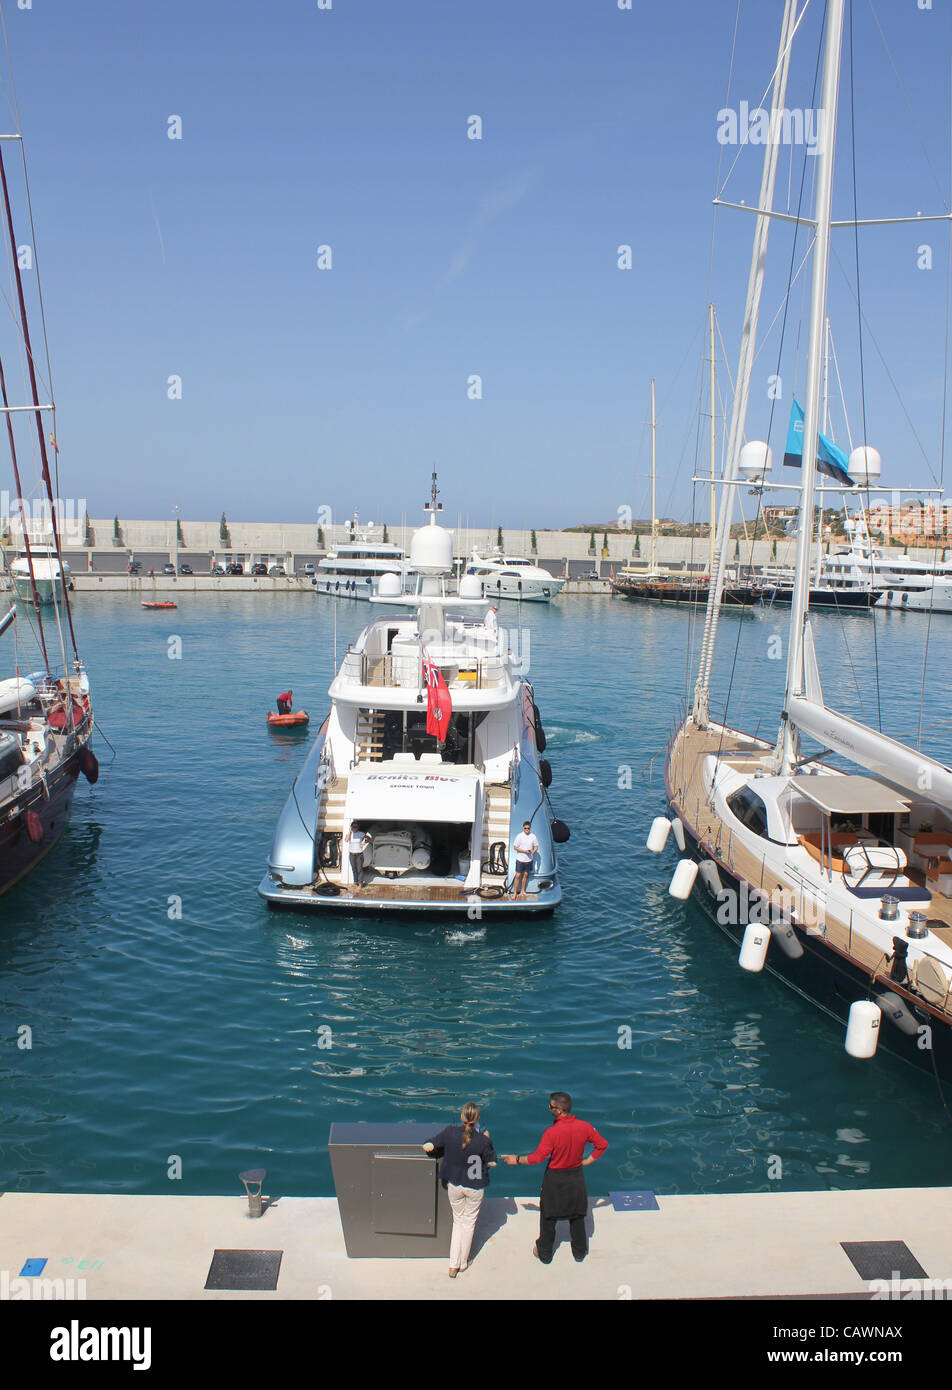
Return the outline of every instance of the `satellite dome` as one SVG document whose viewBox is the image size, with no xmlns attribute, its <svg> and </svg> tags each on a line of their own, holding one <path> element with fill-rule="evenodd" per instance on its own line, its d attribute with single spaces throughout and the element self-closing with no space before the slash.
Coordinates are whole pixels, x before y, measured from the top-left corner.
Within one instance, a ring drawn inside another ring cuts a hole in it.
<svg viewBox="0 0 952 1390">
<path fill-rule="evenodd" d="M 881 475 L 882 463 L 881 455 L 875 448 L 863 445 L 853 449 L 849 456 L 847 470 L 851 480 L 857 486 L 863 486 L 875 483 Z"/>
<path fill-rule="evenodd" d="M 749 441 L 741 450 L 738 466 L 739 472 L 742 478 L 751 483 L 761 482 L 772 467 L 772 453 L 767 443 L 760 441 Z"/>
<path fill-rule="evenodd" d="M 434 524 L 430 524 L 415 531 L 411 540 L 410 553 L 410 563 L 412 568 L 424 574 L 446 573 L 452 570 L 453 552 L 452 533 Z"/>
<path fill-rule="evenodd" d="M 402 585 L 400 576 L 393 572 L 385 572 L 380 578 L 378 585 L 378 596 L 384 598 L 395 598 L 400 596 L 402 592 Z"/>
<path fill-rule="evenodd" d="M 469 599 L 481 599 L 483 596 L 483 585 L 481 579 L 476 575 L 467 575 L 460 577 L 458 597 Z"/>
</svg>

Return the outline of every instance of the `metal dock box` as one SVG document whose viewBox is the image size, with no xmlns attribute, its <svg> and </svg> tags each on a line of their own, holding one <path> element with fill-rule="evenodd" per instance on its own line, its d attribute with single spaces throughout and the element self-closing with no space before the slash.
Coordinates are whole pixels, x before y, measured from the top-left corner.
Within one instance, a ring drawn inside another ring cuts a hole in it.
<svg viewBox="0 0 952 1390">
<path fill-rule="evenodd" d="M 328 1144 L 346 1251 L 349 1257 L 448 1257 L 453 1217 L 445 1190 L 438 1180 L 439 1162 L 423 1153 L 420 1146 L 440 1130 L 439 1122 L 428 1125 L 405 1123 L 380 1124 L 364 1123 L 332 1124 Z"/>
</svg>

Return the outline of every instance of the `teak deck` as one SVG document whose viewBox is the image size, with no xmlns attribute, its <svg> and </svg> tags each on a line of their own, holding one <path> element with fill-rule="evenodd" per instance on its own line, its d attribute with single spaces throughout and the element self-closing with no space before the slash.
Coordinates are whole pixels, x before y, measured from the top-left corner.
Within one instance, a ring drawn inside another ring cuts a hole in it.
<svg viewBox="0 0 952 1390">
<path fill-rule="evenodd" d="M 782 893 L 790 897 L 792 883 L 781 883 L 773 870 L 767 870 L 764 857 L 759 857 L 744 846 L 712 811 L 703 779 L 703 759 L 712 753 L 739 771 L 752 771 L 761 766 L 770 749 L 741 734 L 712 729 L 702 729 L 690 724 L 681 727 L 673 742 L 669 762 L 669 786 L 673 803 L 680 809 L 699 840 L 701 850 L 722 862 L 734 876 L 765 892 L 771 898 Z M 814 920 L 824 924 L 826 941 L 870 971 L 871 975 L 883 974 L 888 979 L 889 954 L 881 953 L 861 935 L 852 933 L 851 922 L 835 916 L 811 889 L 795 889 L 796 917 L 799 924 Z M 952 946 L 952 899 L 933 891 L 927 910 L 929 929 L 947 945 Z M 911 867 L 904 872 L 911 882 L 925 886 L 925 875 Z M 948 1000 L 941 1012 L 949 1013 Z"/>
</svg>

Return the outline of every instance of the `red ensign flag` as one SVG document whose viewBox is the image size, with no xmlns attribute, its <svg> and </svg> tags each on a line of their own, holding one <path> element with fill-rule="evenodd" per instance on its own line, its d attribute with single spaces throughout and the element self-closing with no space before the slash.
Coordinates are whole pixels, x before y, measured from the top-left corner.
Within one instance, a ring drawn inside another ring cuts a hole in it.
<svg viewBox="0 0 952 1390">
<path fill-rule="evenodd" d="M 432 662 L 425 651 L 423 657 L 423 677 L 427 692 L 427 718 L 426 729 L 428 734 L 436 737 L 440 743 L 445 743 L 452 710 L 451 696 L 440 671 Z"/>
</svg>

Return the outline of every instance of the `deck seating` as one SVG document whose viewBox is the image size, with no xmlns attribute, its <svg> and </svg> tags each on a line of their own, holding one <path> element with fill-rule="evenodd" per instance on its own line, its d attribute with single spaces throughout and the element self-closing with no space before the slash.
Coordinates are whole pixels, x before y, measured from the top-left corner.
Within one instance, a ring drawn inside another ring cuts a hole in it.
<svg viewBox="0 0 952 1390">
<path fill-rule="evenodd" d="M 947 897 L 952 897 L 952 859 L 946 858 L 938 858 L 931 861 L 926 871 L 928 880 L 934 881 L 938 892 Z"/>
</svg>

